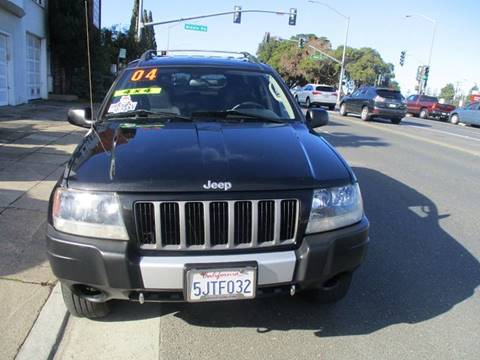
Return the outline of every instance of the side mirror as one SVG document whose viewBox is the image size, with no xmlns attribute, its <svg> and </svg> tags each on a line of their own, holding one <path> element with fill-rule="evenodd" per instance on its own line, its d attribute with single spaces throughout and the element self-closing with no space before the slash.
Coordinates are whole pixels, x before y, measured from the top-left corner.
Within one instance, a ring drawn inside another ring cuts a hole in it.
<svg viewBox="0 0 480 360">
<path fill-rule="evenodd" d="M 310 129 L 314 129 L 314 128 L 323 126 L 328 124 L 329 120 L 329 116 L 326 110 L 318 108 L 314 108 L 312 109 L 308 109 L 306 113 L 306 116 L 307 124 Z"/>
<path fill-rule="evenodd" d="M 68 122 L 72 124 L 73 125 L 86 128 L 90 128 L 93 123 L 91 109 L 89 108 L 85 108 L 83 109 L 70 109 L 68 112 Z"/>
</svg>

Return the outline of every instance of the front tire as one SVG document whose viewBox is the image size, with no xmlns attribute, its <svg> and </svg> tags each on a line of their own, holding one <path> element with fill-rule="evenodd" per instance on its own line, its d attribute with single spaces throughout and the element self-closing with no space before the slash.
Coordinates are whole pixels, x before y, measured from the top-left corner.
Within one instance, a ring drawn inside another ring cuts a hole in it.
<svg viewBox="0 0 480 360">
<path fill-rule="evenodd" d="M 393 124 L 400 124 L 402 119 L 403 118 L 392 118 L 390 119 Z"/>
<path fill-rule="evenodd" d="M 368 121 L 370 120 L 370 116 L 369 111 L 367 106 L 365 106 L 362 108 L 361 115 L 361 119 L 364 121 Z"/>
<path fill-rule="evenodd" d="M 61 286 L 63 298 L 66 307 L 69 312 L 72 316 L 79 317 L 83 317 L 91 319 L 105 317 L 109 312 L 109 305 L 105 302 L 92 302 L 82 298 L 75 294 L 70 288 L 63 284 Z"/>
<path fill-rule="evenodd" d="M 313 300 L 322 303 L 322 304 L 333 303 L 338 301 L 345 297 L 349 290 L 352 278 L 352 273 L 343 273 L 326 282 L 322 286 L 317 288 L 307 289 L 301 292 L 302 296 L 309 300 Z"/>
<path fill-rule="evenodd" d="M 450 119 L 450 122 L 455 125 L 459 124 L 460 120 L 459 121 L 459 116 L 457 114 L 453 114 Z"/>
<path fill-rule="evenodd" d="M 340 106 L 339 112 L 341 116 L 346 116 L 347 114 L 346 107 L 345 103 L 342 103 Z"/>
<path fill-rule="evenodd" d="M 428 110 L 426 108 L 422 108 L 420 112 L 419 117 L 423 119 L 427 119 L 428 117 Z"/>
<path fill-rule="evenodd" d="M 309 97 L 308 99 L 307 97 L 306 101 L 305 105 L 306 103 L 306 108 L 310 108 L 311 107 L 311 103 Z"/>
</svg>

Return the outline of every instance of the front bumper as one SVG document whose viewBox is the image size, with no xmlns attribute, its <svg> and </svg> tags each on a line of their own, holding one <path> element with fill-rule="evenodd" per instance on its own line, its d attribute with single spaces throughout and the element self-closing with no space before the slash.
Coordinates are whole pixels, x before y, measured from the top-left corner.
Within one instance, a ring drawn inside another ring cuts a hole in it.
<svg viewBox="0 0 480 360">
<path fill-rule="evenodd" d="M 303 239 L 300 247 L 295 250 L 269 252 L 204 255 L 199 254 L 183 256 L 169 255 L 141 256 L 131 242 L 108 240 L 101 240 L 68 235 L 57 231 L 49 224 L 47 232 L 47 251 L 52 270 L 58 279 L 75 291 L 78 286 L 94 287 L 102 291 L 101 297 L 91 297 L 91 301 L 104 301 L 112 299 L 124 299 L 137 300 L 140 292 L 148 294 L 145 301 L 183 301 L 185 270 L 188 264 L 220 264 L 256 262 L 258 269 L 258 294 L 267 293 L 269 288 L 279 289 L 295 284 L 301 289 L 322 283 L 341 273 L 355 270 L 363 261 L 368 243 L 368 220 L 364 217 L 359 223 L 342 229 L 318 234 L 306 235 Z"/>
</svg>

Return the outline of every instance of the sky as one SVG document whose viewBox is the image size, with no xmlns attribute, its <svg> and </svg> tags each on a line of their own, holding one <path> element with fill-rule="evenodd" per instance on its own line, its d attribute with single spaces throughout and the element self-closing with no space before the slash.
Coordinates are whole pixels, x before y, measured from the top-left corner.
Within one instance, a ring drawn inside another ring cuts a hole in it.
<svg viewBox="0 0 480 360">
<path fill-rule="evenodd" d="M 466 93 L 474 84 L 480 85 L 480 25 L 480 0 L 396 0 L 322 0 L 351 19 L 347 46 L 360 47 L 371 47 L 377 49 L 385 61 L 394 63 L 396 78 L 404 94 L 414 93 L 416 72 L 419 65 L 427 63 L 433 31 L 433 24 L 417 15 L 406 19 L 405 14 L 422 14 L 437 21 L 428 88 L 436 93 L 449 82 L 453 83 Z M 306 0 L 220 0 L 186 1 L 144 0 L 144 8 L 153 11 L 154 21 L 163 21 L 233 10 L 235 5 L 240 5 L 245 10 L 268 10 L 288 12 L 290 8 L 298 8 L 297 26 L 288 26 L 288 15 L 243 13 L 241 24 L 234 24 L 232 15 L 191 21 L 208 27 L 208 32 L 185 31 L 183 24 L 155 26 L 158 49 L 188 49 L 246 51 L 255 54 L 265 32 L 285 38 L 301 33 L 311 33 L 329 38 L 334 48 L 344 44 L 346 20 L 325 6 L 310 3 Z M 114 25 L 129 26 L 133 0 L 102 0 L 102 27 L 108 27 Z M 403 68 L 399 64 L 400 53 L 403 49 L 408 53 Z"/>
</svg>

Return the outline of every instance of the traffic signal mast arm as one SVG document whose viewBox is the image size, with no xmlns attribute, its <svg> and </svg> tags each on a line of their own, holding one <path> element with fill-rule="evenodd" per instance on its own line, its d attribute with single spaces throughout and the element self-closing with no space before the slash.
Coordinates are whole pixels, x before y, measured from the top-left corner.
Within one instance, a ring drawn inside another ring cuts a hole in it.
<svg viewBox="0 0 480 360">
<path fill-rule="evenodd" d="M 341 61 L 335 58 L 323 51 L 309 44 L 307 44 L 308 47 L 320 53 L 331 60 L 341 65 L 342 63 Z"/>
<path fill-rule="evenodd" d="M 264 13 L 280 15 L 291 15 L 291 12 L 272 11 L 268 10 L 237 10 L 233 11 L 223 12 L 218 13 L 196 16 L 165 21 L 140 23 L 144 26 L 151 26 L 168 24 L 178 22 L 182 22 L 186 21 L 206 18 L 222 16 L 227 15 L 232 15 L 236 13 Z"/>
<path fill-rule="evenodd" d="M 306 46 L 320 53 L 331 60 L 341 65 L 342 63 L 341 61 L 333 57 L 322 50 L 319 49 L 309 44 L 306 44 Z M 285 41 L 299 43 L 301 39 L 301 38 L 297 40 L 287 39 L 282 39 L 280 38 L 281 41 Z M 306 40 L 303 41 L 305 41 L 304 43 L 305 45 Z"/>
</svg>

